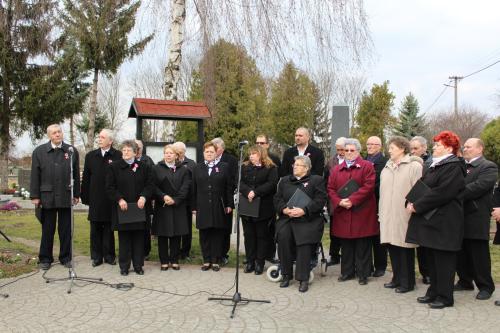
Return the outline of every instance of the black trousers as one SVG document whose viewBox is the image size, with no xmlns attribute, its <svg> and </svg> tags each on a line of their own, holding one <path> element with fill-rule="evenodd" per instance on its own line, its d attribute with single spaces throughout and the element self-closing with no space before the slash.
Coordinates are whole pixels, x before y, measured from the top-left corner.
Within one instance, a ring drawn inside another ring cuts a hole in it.
<svg viewBox="0 0 500 333">
<path fill-rule="evenodd" d="M 187 207 L 187 220 L 188 234 L 181 236 L 180 254 L 184 257 L 189 257 L 190 255 L 191 248 L 192 244 L 192 212 L 191 207 Z"/>
<path fill-rule="evenodd" d="M 317 244 L 308 244 L 297 246 L 295 240 L 292 229 L 289 223 L 286 223 L 279 231 L 278 236 L 278 251 L 282 274 L 291 277 L 293 274 L 293 264 L 294 258 L 296 263 L 295 268 L 295 279 L 299 281 L 308 281 L 310 273 L 312 255 Z"/>
<path fill-rule="evenodd" d="M 406 248 L 392 245 L 388 245 L 388 248 L 392 266 L 393 271 L 393 275 L 392 282 L 399 286 L 412 290 L 415 285 L 415 250 L 412 248 Z"/>
<path fill-rule="evenodd" d="M 271 260 L 276 258 L 276 242 L 275 238 L 276 226 L 276 219 L 274 216 L 269 222 L 268 246 L 268 251 L 265 258 Z"/>
<path fill-rule="evenodd" d="M 116 259 L 114 233 L 111 227 L 111 221 L 90 221 L 90 243 L 91 259 L 95 261 L 101 262 L 104 260 L 107 262 L 112 262 Z"/>
<path fill-rule="evenodd" d="M 244 241 L 247 263 L 251 264 L 256 263 L 263 266 L 266 258 L 269 252 L 269 242 L 270 234 L 269 225 L 270 221 L 269 219 L 261 220 L 257 220 L 253 218 L 242 218 L 244 237 Z"/>
<path fill-rule="evenodd" d="M 44 263 L 51 263 L 54 261 L 53 256 L 53 247 L 56 224 L 57 226 L 60 244 L 59 261 L 63 264 L 71 260 L 71 208 L 56 208 L 54 209 L 43 209 L 43 214 L 42 233 L 39 254 L 39 262 Z"/>
<path fill-rule="evenodd" d="M 352 275 L 356 274 L 359 278 L 367 278 L 370 274 L 370 267 L 372 260 L 372 250 L 371 252 L 372 242 L 370 237 L 365 237 L 361 238 L 349 239 L 342 238 L 341 241 L 342 250 L 341 271 L 341 275 Z"/>
<path fill-rule="evenodd" d="M 388 261 L 387 260 L 388 253 L 387 248 L 386 246 L 381 244 L 380 239 L 380 234 L 375 236 L 374 236 L 370 239 L 372 239 L 373 257 L 373 262 L 372 271 L 375 270 L 384 271 L 386 270 Z"/>
<path fill-rule="evenodd" d="M 429 266 L 430 285 L 425 295 L 449 305 L 453 305 L 454 301 L 453 294 L 455 274 L 457 256 L 457 252 L 453 251 L 446 251 L 429 248 L 426 248 L 427 259 Z"/>
<path fill-rule="evenodd" d="M 416 251 L 417 253 L 417 257 L 419 269 L 420 274 L 424 277 L 428 277 L 429 275 L 429 270 L 427 260 L 427 256 L 425 252 L 427 248 L 423 247 L 418 247 Z"/>
<path fill-rule="evenodd" d="M 335 236 L 330 232 L 330 243 L 329 254 L 331 258 L 340 258 L 341 254 L 340 255 L 341 247 L 341 239 Z"/>
<path fill-rule="evenodd" d="M 199 231 L 200 245 L 202 253 L 204 263 L 219 264 L 223 255 L 224 243 L 223 245 L 224 238 L 227 234 L 227 230 L 220 228 L 209 228 L 205 229 L 200 229 Z"/>
<path fill-rule="evenodd" d="M 133 265 L 134 269 L 139 269 L 143 267 L 144 263 L 144 230 L 131 230 L 129 231 L 118 231 L 119 243 L 119 265 L 121 270 L 129 269 L 131 261 Z"/>
<path fill-rule="evenodd" d="M 491 274 L 491 260 L 488 240 L 470 239 L 464 239 L 463 242 L 461 251 L 459 251 L 457 261 L 457 272 L 459 279 L 459 283 L 467 287 L 473 287 L 472 281 L 474 281 L 478 289 L 487 291 L 492 294 L 495 289 L 495 286 Z"/>
<path fill-rule="evenodd" d="M 177 264 L 179 260 L 181 236 L 168 237 L 164 236 L 158 236 L 158 251 L 161 264 L 166 265 L 164 264 L 172 263 Z"/>
<path fill-rule="evenodd" d="M 232 223 L 233 214 L 232 213 L 230 214 L 226 214 L 226 224 L 231 227 L 223 229 L 225 233 L 224 232 L 224 237 L 222 241 L 223 246 L 222 247 L 222 257 L 224 257 L 229 258 L 230 242 L 233 224 Z"/>
<path fill-rule="evenodd" d="M 144 250 L 143 252 L 145 257 L 149 256 L 151 249 L 151 215 L 147 212 L 145 230 L 143 230 L 143 238 L 144 238 L 143 242 L 144 246 Z"/>
</svg>

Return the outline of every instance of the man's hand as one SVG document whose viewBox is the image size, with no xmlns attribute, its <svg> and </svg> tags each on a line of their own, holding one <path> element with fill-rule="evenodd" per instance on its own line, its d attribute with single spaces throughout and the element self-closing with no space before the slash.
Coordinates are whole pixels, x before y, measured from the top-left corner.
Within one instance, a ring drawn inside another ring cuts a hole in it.
<svg viewBox="0 0 500 333">
<path fill-rule="evenodd" d="M 494 207 L 491 216 L 498 222 L 500 222 L 500 207 Z"/>
<path fill-rule="evenodd" d="M 122 211 L 126 211 L 128 206 L 127 207 L 127 203 L 124 199 L 120 199 L 118 203 L 120 207 L 120 208 Z"/>
<path fill-rule="evenodd" d="M 170 195 L 165 195 L 163 199 L 164 199 L 164 205 L 173 205 L 175 202 L 172 197 L 168 196 Z"/>
<path fill-rule="evenodd" d="M 137 202 L 138 208 L 143 209 L 145 205 L 146 201 L 145 197 L 141 196 L 138 200 Z"/>
<path fill-rule="evenodd" d="M 39 198 L 36 198 L 32 199 L 32 204 L 34 204 L 37 208 L 40 204 L 40 200 Z"/>
</svg>

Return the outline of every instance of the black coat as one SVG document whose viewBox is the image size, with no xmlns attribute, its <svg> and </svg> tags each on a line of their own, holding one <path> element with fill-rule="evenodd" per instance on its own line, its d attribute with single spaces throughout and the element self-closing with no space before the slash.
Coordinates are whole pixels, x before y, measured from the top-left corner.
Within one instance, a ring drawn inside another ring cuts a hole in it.
<svg viewBox="0 0 500 333">
<path fill-rule="evenodd" d="M 388 159 L 387 157 L 380 153 L 375 159 L 375 160 L 371 161 L 374 167 L 376 176 L 375 183 L 374 193 L 375 195 L 377 206 L 378 208 L 378 204 L 380 196 L 380 176 L 383 169 L 384 169 Z"/>
<path fill-rule="evenodd" d="M 492 198 L 491 194 L 494 188 L 497 179 L 498 169 L 495 163 L 487 160 L 482 156 L 467 166 L 467 175 L 465 179 L 466 187 L 463 193 L 465 221 L 464 222 L 464 239 L 476 239 L 489 240 L 490 225 L 492 206 Z"/>
<path fill-rule="evenodd" d="M 462 193 L 465 188 L 465 180 L 466 172 L 465 163 L 455 156 L 451 156 L 432 167 L 430 167 L 421 179 L 431 190 L 413 203 L 416 213 L 412 214 L 410 219 L 406 238 L 406 242 L 411 243 L 418 244 L 425 247 L 448 251 L 456 251 L 460 250 L 462 244 L 464 229 L 464 219 L 463 210 Z M 428 221 L 422 214 L 427 213 L 435 208 L 438 209 Z"/>
<path fill-rule="evenodd" d="M 278 172 L 278 174 L 281 167 L 281 161 L 279 157 L 280 156 L 274 155 L 276 154 L 270 153 L 268 150 L 268 155 L 269 157 L 273 162 L 276 166 Z"/>
<path fill-rule="evenodd" d="M 30 197 L 33 199 L 40 199 L 42 207 L 46 209 L 59 208 L 70 208 L 72 204 L 70 181 L 72 177 L 74 185 L 73 198 L 80 198 L 80 183 L 79 160 L 79 155 L 77 150 L 73 147 L 73 154 L 69 150 L 71 146 L 63 142 L 60 149 L 53 149 L 50 141 L 39 146 L 33 151 L 30 184 Z M 72 159 L 73 173 L 71 177 L 71 161 Z"/>
<path fill-rule="evenodd" d="M 233 191 L 236 189 L 238 172 L 238 159 L 234 156 L 225 151 L 224 151 L 220 158 L 220 162 L 223 162 L 227 164 L 227 168 L 231 184 Z"/>
<path fill-rule="evenodd" d="M 111 147 L 104 157 L 102 155 L 101 148 L 89 152 L 85 157 L 84 168 L 81 187 L 81 197 L 82 203 L 89 206 L 88 221 L 110 222 L 111 218 L 111 211 L 112 203 L 106 194 L 105 182 L 106 174 L 106 170 L 113 161 L 119 160 L 123 157 L 121 152 Z"/>
<path fill-rule="evenodd" d="M 310 171 L 312 175 L 317 175 L 322 176 L 323 174 L 325 161 L 323 151 L 316 147 L 309 144 L 305 150 L 304 154 L 310 158 L 312 167 Z M 299 155 L 296 145 L 286 150 L 283 156 L 281 167 L 279 174 L 281 178 L 282 177 L 293 174 L 293 165 L 295 161 L 294 158 Z"/>
<path fill-rule="evenodd" d="M 196 165 L 196 162 L 193 160 L 186 157 L 185 157 L 183 161 L 181 162 L 183 166 L 184 166 L 189 170 L 190 178 L 190 182 L 192 178 L 192 173 Z M 188 196 L 186 199 L 186 203 L 188 210 L 190 212 L 192 194 L 191 191 L 191 187 L 190 187 Z"/>
<path fill-rule="evenodd" d="M 150 167 L 146 164 L 140 161 L 136 161 L 130 166 L 125 160 L 121 159 L 110 164 L 106 174 L 106 193 L 109 199 L 113 202 L 111 218 L 113 228 L 118 231 L 135 230 L 141 230 L 146 228 L 144 222 L 122 224 L 118 224 L 117 210 L 120 209 L 118 203 L 122 198 L 128 203 L 136 203 L 141 196 L 145 197 L 148 201 L 150 199 L 153 191 L 152 174 Z M 134 173 L 133 169 L 134 163 L 138 165 Z"/>
<path fill-rule="evenodd" d="M 155 186 L 154 191 L 155 206 L 153 216 L 152 235 L 172 237 L 175 236 L 180 236 L 188 234 L 187 209 L 186 200 L 190 192 L 191 180 L 191 173 L 188 168 L 179 163 L 176 165 L 175 172 L 166 165 L 164 161 L 160 161 L 153 169 L 153 181 Z M 164 195 L 169 195 L 176 202 L 172 205 L 164 205 Z"/>
<path fill-rule="evenodd" d="M 320 242 L 323 234 L 324 224 L 324 220 L 322 216 L 322 211 L 327 199 L 326 189 L 324 180 L 321 176 L 315 175 L 307 175 L 299 180 L 292 175 L 281 178 L 279 183 L 277 192 L 274 198 L 274 204 L 279 215 L 279 219 L 276 224 L 276 235 L 278 235 L 281 229 L 286 223 L 290 223 L 294 236 L 296 245 L 315 244 Z M 307 194 L 312 200 L 305 209 L 305 215 L 299 218 L 291 218 L 283 214 L 283 209 L 287 208 L 287 203 L 298 188 Z"/>
<path fill-rule="evenodd" d="M 266 220 L 276 215 L 273 203 L 273 198 L 276 191 L 278 180 L 279 180 L 277 168 L 273 166 L 269 168 L 263 166 L 257 167 L 250 164 L 242 166 L 241 175 L 240 193 L 245 197 L 248 197 L 248 193 L 253 190 L 255 194 L 255 197 L 260 197 L 261 201 L 259 209 L 259 217 L 253 219 L 258 220 Z"/>
<path fill-rule="evenodd" d="M 493 198 L 493 207 L 500 207 L 500 187 L 497 183 L 497 186 L 494 191 Z M 493 242 L 495 244 L 500 244 L 500 223 L 498 222 L 496 222 L 497 229 Z"/>
<path fill-rule="evenodd" d="M 221 162 L 214 166 L 210 175 L 208 175 L 208 168 L 204 162 L 199 162 L 193 170 L 192 183 L 192 198 L 191 205 L 192 209 L 197 211 L 196 218 L 196 226 L 198 229 L 219 228 L 227 229 L 231 227 L 229 220 L 225 211 L 225 207 L 234 207 L 233 192 L 232 183 L 230 179 L 230 175 L 227 163 Z"/>
</svg>

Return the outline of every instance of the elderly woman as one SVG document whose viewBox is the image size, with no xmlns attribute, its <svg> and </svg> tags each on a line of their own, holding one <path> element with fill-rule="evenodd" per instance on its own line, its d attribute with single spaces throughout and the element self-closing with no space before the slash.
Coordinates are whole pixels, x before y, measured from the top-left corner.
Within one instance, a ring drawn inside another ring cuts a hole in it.
<svg viewBox="0 0 500 333">
<path fill-rule="evenodd" d="M 293 166 L 293 175 L 282 177 L 279 183 L 277 192 L 274 198 L 274 204 L 279 215 L 279 219 L 276 225 L 276 236 L 278 244 L 278 253 L 281 264 L 283 279 L 279 287 L 288 287 L 293 272 L 292 263 L 296 252 L 296 266 L 295 279 L 300 281 L 299 292 L 306 292 L 308 288 L 311 259 L 317 245 L 321 240 L 324 224 L 321 214 L 327 198 L 323 177 L 316 175 L 311 175 L 311 161 L 308 156 L 296 156 Z M 302 207 L 290 206 L 289 201 L 297 190 L 306 194 L 311 200 Z"/>
<path fill-rule="evenodd" d="M 244 235 L 245 250 L 247 262 L 244 270 L 245 274 L 254 271 L 257 276 L 263 273 L 265 259 L 270 246 L 269 244 L 273 238 L 270 234 L 270 224 L 274 222 L 275 216 L 275 212 L 273 204 L 273 197 L 276 192 L 276 186 L 278 182 L 278 173 L 277 168 L 273 162 L 268 156 L 266 149 L 256 145 L 249 148 L 249 159 L 243 165 L 241 171 L 241 176 L 240 193 L 251 202 L 255 199 L 260 198 L 260 203 L 258 217 L 250 217 L 242 216 Z"/>
<path fill-rule="evenodd" d="M 140 275 L 144 274 L 143 268 L 144 260 L 144 234 L 146 219 L 146 213 L 144 210 L 144 218 L 138 218 L 137 222 L 132 221 L 128 223 L 119 223 L 118 214 L 118 210 L 127 211 L 128 207 L 130 203 L 137 203 L 138 208 L 143 210 L 147 199 L 151 198 L 152 190 L 151 169 L 147 164 L 135 159 L 137 153 L 138 147 L 134 140 L 127 140 L 122 143 L 122 159 L 113 162 L 107 170 L 106 179 L 106 192 L 110 200 L 113 201 L 116 207 L 112 211 L 112 225 L 114 229 L 118 231 L 119 243 L 119 263 L 121 275 L 128 275 L 131 261 L 135 272 Z"/>
<path fill-rule="evenodd" d="M 405 137 L 395 136 L 389 140 L 389 151 L 390 159 L 385 166 L 381 173 L 379 209 L 380 235 L 382 244 L 388 244 L 389 253 L 393 272 L 393 276 L 391 282 L 384 284 L 384 288 L 395 288 L 396 293 L 405 293 L 414 289 L 415 283 L 415 244 L 406 243 L 405 240 L 408 227 L 408 222 L 411 215 L 405 208 L 405 197 L 422 175 L 423 161 L 420 157 L 409 155 L 410 149 L 410 143 Z"/>
<path fill-rule="evenodd" d="M 158 237 L 158 249 L 161 265 L 161 270 L 164 271 L 168 269 L 169 265 L 175 270 L 179 270 L 179 260 L 181 236 L 188 234 L 188 229 L 186 209 L 186 200 L 190 191 L 191 181 L 191 174 L 187 167 L 183 166 L 178 160 L 178 151 L 171 145 L 164 146 L 164 160 L 159 162 L 153 169 L 153 179 L 155 187 L 155 203 L 152 230 L 152 234 Z"/>
<path fill-rule="evenodd" d="M 208 271 L 211 267 L 213 271 L 219 271 L 223 253 L 224 238 L 231 226 L 226 217 L 227 214 L 231 214 L 234 206 L 233 195 L 233 185 L 231 179 L 231 174 L 226 163 L 224 162 L 215 163 L 216 151 L 216 146 L 211 141 L 204 144 L 204 161 L 197 164 L 193 170 L 192 183 L 192 205 L 193 213 L 196 214 L 196 226 L 199 230 L 200 239 L 200 243 L 203 259 L 202 271 Z"/>
<path fill-rule="evenodd" d="M 424 247 L 429 266 L 430 284 L 425 296 L 416 298 L 419 303 L 427 303 L 432 309 L 440 309 L 454 305 L 453 295 L 454 279 L 457 260 L 457 253 L 461 248 L 464 229 L 464 217 L 462 199 L 462 193 L 465 188 L 466 169 L 463 160 L 457 157 L 460 146 L 459 136 L 450 131 L 443 131 L 434 137 L 433 156 L 432 163 L 421 179 L 429 189 L 414 202 L 408 202 L 407 207 L 408 212 L 412 213 L 405 242 L 417 244 Z"/>
<path fill-rule="evenodd" d="M 366 285 L 370 274 L 372 257 L 371 256 L 371 237 L 379 234 L 379 228 L 377 220 L 376 205 L 374 192 L 375 180 L 375 171 L 371 162 L 363 160 L 360 155 L 361 146 L 359 140 L 350 138 L 345 140 L 345 157 L 342 163 L 334 167 L 330 174 L 327 187 L 334 218 L 331 230 L 332 234 L 341 239 L 342 252 L 341 269 L 341 275 L 337 280 L 341 282 L 352 279 L 357 275 L 360 285 Z M 356 191 L 342 192 L 349 180 L 354 180 L 358 188 Z"/>
</svg>

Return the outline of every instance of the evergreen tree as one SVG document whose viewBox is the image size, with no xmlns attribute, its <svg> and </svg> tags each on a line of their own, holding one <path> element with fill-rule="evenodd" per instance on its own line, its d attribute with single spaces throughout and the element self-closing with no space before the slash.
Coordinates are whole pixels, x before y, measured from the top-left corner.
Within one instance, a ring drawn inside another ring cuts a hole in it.
<svg viewBox="0 0 500 333">
<path fill-rule="evenodd" d="M 88 127 L 86 149 L 90 151 L 93 147 L 96 130 L 97 96 L 99 74 L 114 74 L 123 61 L 140 53 L 154 35 L 150 35 L 129 46 L 128 36 L 135 24 L 135 17 L 141 1 L 127 0 L 118 1 L 112 0 L 64 0 L 65 11 L 62 16 L 61 23 L 64 29 L 65 38 L 69 40 L 74 39 L 78 44 L 78 48 L 82 57 L 85 69 L 91 71 L 93 76 L 92 87 L 90 99 L 90 108 L 88 116 Z"/>
<path fill-rule="evenodd" d="M 364 92 L 360 102 L 359 110 L 356 115 L 356 126 L 353 131 L 352 135 L 360 141 L 363 145 L 370 136 L 379 136 L 384 143 L 385 130 L 393 124 L 395 120 L 393 116 L 391 116 L 391 110 L 395 96 L 388 88 L 389 81 L 385 81 L 382 85 L 374 84 L 371 89 L 370 93 Z"/>
<path fill-rule="evenodd" d="M 404 98 L 399 111 L 399 116 L 396 124 L 393 129 L 393 134 L 405 137 L 408 139 L 418 135 L 422 136 L 425 132 L 426 124 L 424 117 L 421 115 L 419 115 L 419 105 L 417 100 L 411 92 Z"/>
<path fill-rule="evenodd" d="M 320 97 L 314 109 L 312 132 L 313 139 L 316 143 L 319 148 L 322 149 L 324 154 L 328 158 L 330 154 L 331 136 L 331 123 L 329 115 L 329 106 L 327 102 Z M 317 94 L 319 95 L 319 91 Z"/>
<path fill-rule="evenodd" d="M 485 127 L 482 132 L 480 136 L 483 141 L 485 145 L 484 152 L 485 157 L 490 160 L 494 162 L 498 165 L 500 165 L 500 117 L 497 118 L 489 122 Z"/>
</svg>

